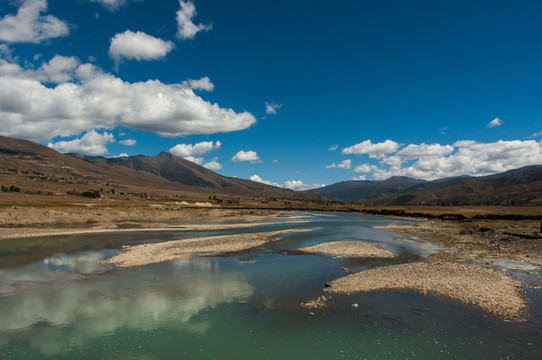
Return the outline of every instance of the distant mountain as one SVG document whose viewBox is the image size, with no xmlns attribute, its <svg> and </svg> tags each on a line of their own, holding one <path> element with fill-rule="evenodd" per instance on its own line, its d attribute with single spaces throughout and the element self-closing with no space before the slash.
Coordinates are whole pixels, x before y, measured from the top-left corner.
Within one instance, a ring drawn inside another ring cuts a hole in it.
<svg viewBox="0 0 542 360">
<path fill-rule="evenodd" d="M 11 179 L 19 184 L 24 182 L 26 188 L 31 188 L 37 191 L 41 188 L 63 190 L 76 188 L 83 189 L 92 187 L 103 188 L 113 183 L 132 188 L 144 188 L 146 192 L 155 190 L 164 191 L 179 191 L 188 195 L 197 193 L 200 198 L 215 194 L 227 194 L 231 196 L 259 197 L 266 198 L 289 199 L 293 197 L 297 199 L 318 200 L 319 196 L 294 191 L 247 180 L 222 176 L 196 164 L 164 152 L 154 156 L 137 156 L 113 158 L 94 157 L 77 154 L 63 154 L 45 146 L 30 141 L 0 136 L 0 178 Z"/>
<path fill-rule="evenodd" d="M 542 204 L 542 165 L 519 168 L 494 175 L 479 177 L 463 177 L 433 181 L 416 185 L 391 196 L 373 202 L 374 204 L 415 205 L 421 204 L 428 205 L 529 205 Z M 358 203 L 363 203 L 364 199 L 358 199 Z"/>
<path fill-rule="evenodd" d="M 155 156 L 142 156 L 144 155 L 112 158 L 94 157 L 77 154 L 66 154 L 90 163 L 124 167 L 137 171 L 141 171 L 156 175 L 167 180 L 191 186 L 201 187 L 214 189 L 237 188 L 245 188 L 251 190 L 268 190 L 286 192 L 292 193 L 292 191 L 274 187 L 248 180 L 225 177 L 194 163 L 178 157 L 166 152 L 162 152 Z"/>
<path fill-rule="evenodd" d="M 400 177 L 396 176 L 383 181 L 346 181 L 315 189 L 309 190 L 307 192 L 320 195 L 328 198 L 339 199 L 348 202 L 354 202 L 360 200 L 369 200 L 388 197 L 399 193 L 403 190 L 421 183 L 425 183 L 425 181 L 406 177 Z"/>
<path fill-rule="evenodd" d="M 309 192 L 330 198 L 334 198 L 357 204 L 393 205 L 479 205 L 542 204 L 542 165 L 526 167 L 488 176 L 478 177 L 471 177 L 465 176 L 429 181 L 425 181 L 402 177 L 395 177 L 382 181 L 347 181 L 312 190 Z"/>
</svg>

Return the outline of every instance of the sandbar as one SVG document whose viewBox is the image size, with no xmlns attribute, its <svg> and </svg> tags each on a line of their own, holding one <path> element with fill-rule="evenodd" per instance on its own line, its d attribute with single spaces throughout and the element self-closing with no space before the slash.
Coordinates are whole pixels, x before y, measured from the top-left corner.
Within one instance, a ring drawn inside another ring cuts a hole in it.
<svg viewBox="0 0 542 360">
<path fill-rule="evenodd" d="M 15 206 L 0 211 L 0 239 L 26 238 L 56 235 L 90 234 L 114 232 L 173 231 L 217 230 L 221 229 L 251 227 L 270 224 L 274 221 L 292 221 L 298 223 L 305 222 L 297 219 L 301 216 L 296 212 L 288 213 L 268 210 L 203 209 L 179 211 L 173 211 L 157 210 L 149 208 L 135 208 L 117 209 L 111 208 L 89 209 L 80 208 L 70 209 L 39 209 L 31 207 Z"/>
<path fill-rule="evenodd" d="M 387 289 L 409 289 L 416 290 L 424 294 L 428 292 L 445 296 L 478 306 L 484 310 L 508 320 L 518 320 L 523 314 L 527 305 L 522 296 L 522 287 L 521 282 L 500 271 L 476 266 L 457 263 L 436 261 L 424 262 L 396 265 L 381 267 L 364 271 L 337 279 L 327 284 L 329 287 L 324 290 L 330 293 L 345 293 L 366 292 Z"/>
<path fill-rule="evenodd" d="M 307 253 L 317 253 L 330 255 L 338 257 L 355 258 L 392 258 L 396 256 L 393 253 L 384 249 L 380 245 L 367 243 L 356 241 L 332 241 L 298 249 L 299 251 Z"/>
<path fill-rule="evenodd" d="M 170 241 L 164 242 L 145 244 L 129 247 L 124 252 L 102 262 L 105 263 L 111 263 L 121 268 L 139 266 L 173 260 L 190 256 L 209 256 L 241 251 L 263 245 L 274 240 L 281 235 L 299 232 L 311 231 L 307 229 L 289 229 L 280 231 L 257 233 L 202 237 Z"/>
</svg>

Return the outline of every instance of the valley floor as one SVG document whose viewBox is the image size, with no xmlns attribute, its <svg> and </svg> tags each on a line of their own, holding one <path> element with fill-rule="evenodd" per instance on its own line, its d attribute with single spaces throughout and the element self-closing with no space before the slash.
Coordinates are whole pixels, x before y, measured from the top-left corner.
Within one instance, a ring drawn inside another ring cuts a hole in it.
<svg viewBox="0 0 542 360">
<path fill-rule="evenodd" d="M 60 208 L 53 208 L 25 206 L 8 206 L 0 209 L 0 239 L 24 238 L 51 235 L 127 231 L 213 230 L 234 227 L 238 228 L 256 226 L 267 220 L 273 219 L 296 218 L 300 214 L 296 212 L 276 211 L 268 209 L 228 209 L 201 205 L 182 208 L 154 204 L 140 207 L 96 207 L 82 205 L 78 207 Z M 398 232 L 410 233 L 422 239 L 434 241 L 443 245 L 444 250 L 437 254 L 432 255 L 418 266 L 426 266 L 430 268 L 429 274 L 446 264 L 446 271 L 461 277 L 465 285 L 473 281 L 473 270 L 464 271 L 464 275 L 457 270 L 468 264 L 479 265 L 488 258 L 507 258 L 524 261 L 542 267 L 542 239 L 539 232 L 540 220 L 492 220 L 484 219 L 442 220 L 433 218 L 418 221 L 409 225 L 387 225 L 382 228 Z M 391 272 L 380 278 L 390 281 L 390 275 L 396 283 L 392 287 L 420 289 L 407 282 L 412 281 L 412 276 L 405 280 L 400 270 L 395 277 L 392 267 L 384 267 Z M 346 292 L 367 291 L 390 287 L 378 281 L 374 288 L 359 290 L 359 281 L 346 288 L 331 287 L 331 292 Z M 504 310 L 504 314 L 494 311 L 498 315 L 507 318 L 517 318 L 523 310 L 524 304 L 519 302 L 515 312 L 508 309 Z M 449 293 L 441 291 L 438 284 L 426 290 L 461 299 L 461 286 Z M 233 243 L 235 251 L 244 238 L 211 239 L 215 241 Z M 414 278 L 418 276 L 421 283 L 426 284 L 423 272 L 417 270 L 410 273 Z M 368 273 L 358 276 L 364 284 L 372 275 Z M 206 249 L 207 244 L 197 243 L 198 248 L 204 246 L 205 251 L 215 252 L 217 249 Z M 470 303 L 486 302 L 485 297 L 480 300 L 463 300 Z M 509 299 L 516 299 L 518 295 L 514 289 Z M 433 212 L 437 213 L 444 209 L 434 207 Z M 363 212 L 363 209 L 350 209 L 354 212 Z M 513 283 L 510 288 L 517 289 L 517 284 Z M 488 287 L 487 294 L 492 292 L 493 287 Z M 261 241 L 252 237 L 249 241 Z M 483 273 L 480 282 L 487 276 Z M 172 242 L 165 247 L 170 249 Z M 511 210 L 506 208 L 507 214 Z"/>
</svg>

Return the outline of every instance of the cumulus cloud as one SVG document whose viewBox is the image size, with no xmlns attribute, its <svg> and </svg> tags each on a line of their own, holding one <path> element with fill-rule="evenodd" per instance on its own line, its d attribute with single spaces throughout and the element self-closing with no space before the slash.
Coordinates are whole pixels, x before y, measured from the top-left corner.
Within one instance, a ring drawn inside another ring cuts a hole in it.
<svg viewBox="0 0 542 360">
<path fill-rule="evenodd" d="M 278 109 L 282 108 L 282 104 L 278 104 L 265 102 L 265 108 L 266 114 L 270 115 L 272 114 L 276 114 Z"/>
<path fill-rule="evenodd" d="M 126 153 L 120 153 L 122 154 L 110 156 L 110 158 L 116 158 L 125 157 L 129 157 L 130 155 Z"/>
<path fill-rule="evenodd" d="M 343 149 L 342 152 L 344 154 L 368 154 L 374 158 L 381 158 L 390 153 L 397 151 L 399 144 L 395 142 L 390 140 L 386 140 L 385 142 L 377 143 L 373 144 L 370 139 L 358 144 Z"/>
<path fill-rule="evenodd" d="M 194 144 L 178 144 L 170 149 L 169 152 L 176 156 L 180 157 L 200 165 L 204 162 L 204 158 L 201 156 L 207 153 L 219 149 L 221 145 L 221 141 L 216 141 L 216 143 L 211 142 L 202 142 Z M 217 165 L 211 164 L 211 167 Z"/>
<path fill-rule="evenodd" d="M 0 58 L 7 60 L 7 61 L 12 62 L 16 61 L 16 60 L 12 55 L 12 50 L 5 44 L 0 44 Z"/>
<path fill-rule="evenodd" d="M 59 55 L 55 55 L 49 62 L 42 65 L 38 71 L 37 75 L 38 79 L 44 82 L 59 83 L 70 81 L 74 78 L 76 68 L 81 64 L 78 59 L 74 57 L 67 57 Z"/>
<path fill-rule="evenodd" d="M 127 3 L 127 0 L 90 0 L 90 2 L 94 2 L 99 3 L 107 9 L 112 12 L 117 10 L 121 7 Z"/>
<path fill-rule="evenodd" d="M 182 83 L 192 89 L 197 90 L 213 91 L 214 89 L 214 84 L 213 84 L 208 76 L 206 76 L 202 78 L 197 80 L 189 79 L 186 81 Z"/>
<path fill-rule="evenodd" d="M 534 140 L 525 140 L 499 141 L 492 143 L 481 143 L 471 140 L 463 140 L 450 145 L 433 144 L 429 145 L 422 144 L 418 145 L 412 144 L 405 147 L 395 154 L 384 158 L 380 160 L 380 166 L 372 165 L 361 165 L 353 170 L 357 172 L 371 172 L 374 178 L 383 180 L 393 176 L 406 176 L 429 180 L 466 175 L 473 176 L 483 176 L 506 171 L 526 166 L 542 164 L 542 143 Z"/>
<path fill-rule="evenodd" d="M 536 133 L 535 133 L 531 136 L 534 137 L 541 137 L 542 136 L 542 132 L 538 132 Z"/>
<path fill-rule="evenodd" d="M 333 164 L 326 166 L 326 168 L 333 168 L 350 169 L 351 167 L 351 160 L 349 159 L 347 159 L 338 164 L 333 163 Z"/>
<path fill-rule="evenodd" d="M 265 180 L 262 179 L 259 175 L 255 174 L 248 179 L 255 182 L 257 182 L 262 183 L 268 185 L 277 187 L 281 187 L 281 185 L 280 184 Z"/>
<path fill-rule="evenodd" d="M 119 141 L 120 144 L 127 146 L 135 146 L 136 144 L 136 140 L 134 139 L 127 139 Z"/>
<path fill-rule="evenodd" d="M 223 168 L 221 164 L 216 161 L 218 160 L 213 160 L 209 162 L 208 162 L 202 166 L 208 169 L 213 171 L 217 171 Z"/>
<path fill-rule="evenodd" d="M 191 1 L 187 1 L 179 0 L 180 8 L 177 12 L 177 16 L 176 16 L 178 27 L 178 31 L 176 35 L 179 39 L 185 40 L 194 38 L 197 33 L 201 31 L 207 31 L 213 28 L 211 25 L 197 24 L 199 25 L 194 24 L 192 19 L 194 18 L 197 12 L 194 3 Z"/>
<path fill-rule="evenodd" d="M 284 184 L 280 184 L 262 179 L 261 177 L 255 174 L 249 178 L 250 180 L 272 186 L 284 188 L 296 191 L 304 191 L 325 186 L 325 184 L 305 184 L 300 180 L 287 180 Z"/>
<path fill-rule="evenodd" d="M 242 162 L 249 161 L 252 163 L 256 163 L 261 162 L 260 158 L 259 157 L 255 151 L 239 151 L 237 154 L 232 157 L 232 161 L 237 162 Z"/>
<path fill-rule="evenodd" d="M 237 113 L 232 109 L 222 108 L 217 104 L 211 104 L 195 94 L 193 90 L 181 84 L 164 84 L 157 80 L 131 83 L 104 72 L 93 64 L 80 64 L 73 72 L 70 61 L 49 62 L 57 65 L 47 69 L 43 65 L 42 70 L 25 69 L 16 64 L 0 59 L 0 118 L 2 122 L 0 134 L 37 141 L 50 139 L 57 136 L 70 136 L 94 129 L 105 129 L 121 126 L 154 132 L 164 136 L 178 136 L 192 134 L 207 134 L 242 130 L 254 124 L 256 120 L 253 115 L 247 112 Z M 49 76 L 49 80 L 64 80 L 73 74 L 73 81 L 62 82 L 55 86 L 47 86 L 43 84 L 45 73 Z"/>
<path fill-rule="evenodd" d="M 330 151 L 334 151 L 338 149 L 339 145 L 337 144 L 331 146 L 327 149 Z"/>
<path fill-rule="evenodd" d="M 363 164 L 363 165 L 356 166 L 354 169 L 354 172 L 359 173 L 369 173 L 374 170 L 375 167 L 367 164 Z M 365 177 L 364 175 L 363 177 Z M 365 180 L 364 178 L 363 180 Z"/>
<path fill-rule="evenodd" d="M 61 141 L 54 143 L 49 143 L 48 147 L 65 153 L 70 152 L 74 152 L 95 155 L 102 155 L 108 152 L 106 144 L 114 142 L 115 140 L 112 134 L 105 132 L 100 134 L 93 129 L 80 138 L 69 141 Z"/>
<path fill-rule="evenodd" d="M 454 147 L 449 145 L 431 144 L 427 144 L 423 143 L 418 145 L 414 144 L 410 144 L 398 151 L 395 155 L 405 160 L 410 160 L 423 158 L 436 157 L 441 157 L 449 154 L 454 151 Z"/>
<path fill-rule="evenodd" d="M 503 125 L 503 121 L 499 118 L 498 117 L 496 118 L 487 124 L 487 127 L 490 128 L 491 128 Z"/>
<path fill-rule="evenodd" d="M 41 15 L 47 11 L 47 0 L 24 0 L 15 15 L 9 14 L 0 19 L 0 40 L 9 43 L 39 43 L 45 40 L 68 35 L 69 31 L 67 24 L 56 17 L 51 15 Z"/>
<path fill-rule="evenodd" d="M 173 48 L 173 43 L 169 41 L 165 41 L 140 31 L 134 32 L 127 30 L 125 32 L 116 34 L 111 40 L 111 42 L 108 54 L 114 60 L 116 70 L 123 59 L 142 61 L 149 61 L 164 58 Z"/>
</svg>

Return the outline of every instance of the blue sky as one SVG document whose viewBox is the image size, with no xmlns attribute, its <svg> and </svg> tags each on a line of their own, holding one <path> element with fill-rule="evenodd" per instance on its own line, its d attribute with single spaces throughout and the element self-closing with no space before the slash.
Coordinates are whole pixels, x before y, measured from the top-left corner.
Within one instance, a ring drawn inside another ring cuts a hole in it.
<svg viewBox="0 0 542 360">
<path fill-rule="evenodd" d="M 542 21 L 542 1 L 312 1 L 110 0 L 3 0 L 0 4 L 0 134 L 33 140 L 65 152 L 78 152 L 101 156 L 154 155 L 165 150 L 207 167 L 223 175 L 247 178 L 299 190 L 351 179 L 381 180 L 396 175 L 432 179 L 463 175 L 484 175 L 542 162 Z"/>
</svg>

